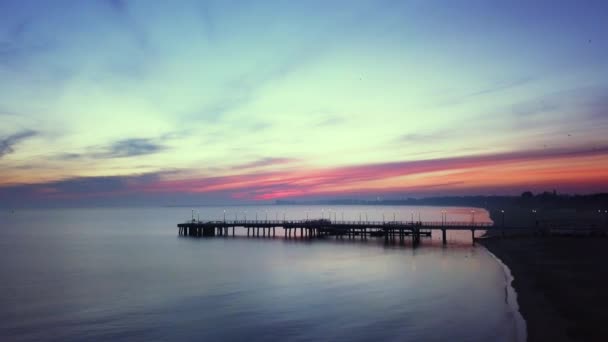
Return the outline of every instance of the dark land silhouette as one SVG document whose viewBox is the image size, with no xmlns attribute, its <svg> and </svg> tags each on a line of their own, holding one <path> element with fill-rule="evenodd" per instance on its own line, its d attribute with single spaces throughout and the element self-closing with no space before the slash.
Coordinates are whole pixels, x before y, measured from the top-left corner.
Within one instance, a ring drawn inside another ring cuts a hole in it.
<svg viewBox="0 0 608 342">
<path fill-rule="evenodd" d="M 359 199 L 333 199 L 309 201 L 287 200 L 276 200 L 277 205 L 285 204 L 289 205 L 298 204 L 359 205 L 426 205 L 449 206 L 473 206 L 482 207 L 490 210 L 510 208 L 533 209 L 548 209 L 552 210 L 561 209 L 572 209 L 579 211 L 608 210 L 608 193 L 604 193 L 581 195 L 560 194 L 554 191 L 535 194 L 529 191 L 525 191 L 519 196 L 451 196 L 416 198 L 386 199 L 379 200 Z"/>
</svg>

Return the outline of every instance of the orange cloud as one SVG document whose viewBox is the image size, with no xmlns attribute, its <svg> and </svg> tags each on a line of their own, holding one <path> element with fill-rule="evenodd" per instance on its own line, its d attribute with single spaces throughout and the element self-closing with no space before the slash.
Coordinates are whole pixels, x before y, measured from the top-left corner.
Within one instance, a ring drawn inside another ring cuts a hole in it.
<svg viewBox="0 0 608 342">
<path fill-rule="evenodd" d="M 38 198 L 84 198 L 121 196 L 137 194 L 148 196 L 195 196 L 206 195 L 236 200 L 270 200 L 286 198 L 333 196 L 407 194 L 405 195 L 446 194 L 515 193 L 522 190 L 544 190 L 548 188 L 571 192 L 589 192 L 608 191 L 608 148 L 596 149 L 583 150 L 559 150 L 516 152 L 500 154 L 350 166 L 333 168 L 257 172 L 211 177 L 191 177 L 179 179 L 180 172 L 149 174 L 133 176 L 77 178 L 61 181 L 10 188 L 0 188 L 0 199 L 3 192 Z"/>
</svg>

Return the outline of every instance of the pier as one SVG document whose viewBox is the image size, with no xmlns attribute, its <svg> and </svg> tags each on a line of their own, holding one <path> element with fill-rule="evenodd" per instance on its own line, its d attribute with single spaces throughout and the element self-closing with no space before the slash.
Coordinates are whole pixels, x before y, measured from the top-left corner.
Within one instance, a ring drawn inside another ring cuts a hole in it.
<svg viewBox="0 0 608 342">
<path fill-rule="evenodd" d="M 495 226 L 491 223 L 459 222 L 405 222 L 401 221 L 379 222 L 357 221 L 333 221 L 326 219 L 300 220 L 244 220 L 222 221 L 202 221 L 194 219 L 177 225 L 179 235 L 202 237 L 225 236 L 234 236 L 237 229 L 246 231 L 246 236 L 257 237 L 276 237 L 276 228 L 282 228 L 284 238 L 315 238 L 327 236 L 334 236 L 338 238 L 355 238 L 366 239 L 370 237 L 383 237 L 387 240 L 403 240 L 410 237 L 414 245 L 419 244 L 421 237 L 431 237 L 433 230 L 442 232 L 442 243 L 447 245 L 447 231 L 470 231 L 473 243 L 475 239 L 475 232 L 480 230 L 505 229 Z"/>
</svg>

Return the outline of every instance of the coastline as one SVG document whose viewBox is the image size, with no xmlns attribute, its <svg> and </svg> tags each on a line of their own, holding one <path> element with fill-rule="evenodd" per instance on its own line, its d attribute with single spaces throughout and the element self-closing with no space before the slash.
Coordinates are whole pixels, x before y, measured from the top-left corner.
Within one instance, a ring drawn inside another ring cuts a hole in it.
<svg viewBox="0 0 608 342">
<path fill-rule="evenodd" d="M 598 238 L 553 237 L 549 238 L 535 237 L 500 238 L 496 237 L 488 237 L 477 241 L 508 266 L 513 276 L 512 287 L 516 290 L 519 309 L 526 322 L 527 341 L 608 341 L 608 327 L 605 323 L 608 318 L 605 308 L 608 303 L 608 295 L 605 291 L 608 283 L 608 270 L 603 263 L 608 257 L 608 239 Z"/>
<path fill-rule="evenodd" d="M 513 311 L 514 315 L 514 321 L 516 333 L 516 341 L 520 342 L 527 341 L 527 325 L 519 307 L 517 298 L 517 292 L 513 286 L 513 282 L 514 278 L 511 271 L 505 263 L 495 255 L 488 249 L 486 248 L 487 253 L 496 260 L 502 268 L 505 276 L 505 300 Z"/>
</svg>

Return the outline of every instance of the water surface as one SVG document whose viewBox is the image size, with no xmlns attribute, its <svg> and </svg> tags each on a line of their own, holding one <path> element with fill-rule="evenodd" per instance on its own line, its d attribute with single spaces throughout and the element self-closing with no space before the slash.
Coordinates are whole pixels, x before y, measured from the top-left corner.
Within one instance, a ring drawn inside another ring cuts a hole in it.
<svg viewBox="0 0 608 342">
<path fill-rule="evenodd" d="M 516 314 L 506 300 L 505 275 L 501 266 L 484 248 L 471 246 L 469 233 L 451 233 L 448 248 L 441 248 L 439 233 L 431 240 L 426 239 L 415 249 L 407 239 L 403 244 L 385 244 L 384 239 L 353 240 L 329 238 L 314 241 L 278 238 L 217 237 L 208 239 L 177 236 L 176 223 L 192 217 L 190 208 L 85 209 L 5 211 L 0 214 L 0 339 L 5 340 L 216 340 L 326 340 L 349 341 L 382 340 L 423 340 L 516 341 Z M 284 212 L 288 219 L 326 215 L 330 208 L 290 206 L 198 208 L 195 215 L 211 219 L 223 219 L 223 215 L 259 215 L 281 217 Z M 340 219 L 343 211 L 347 219 L 358 219 L 360 214 L 370 220 L 392 219 L 393 211 L 397 220 L 420 214 L 422 220 L 440 220 L 441 208 L 417 207 L 344 206 L 332 208 L 333 216 Z M 448 209 L 448 219 L 459 221 L 471 218 L 471 208 Z M 476 208 L 475 221 L 489 220 L 486 213 Z"/>
</svg>

